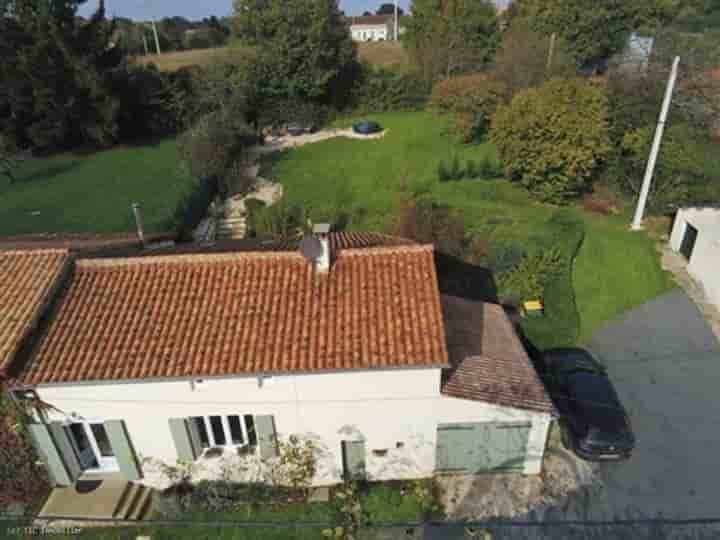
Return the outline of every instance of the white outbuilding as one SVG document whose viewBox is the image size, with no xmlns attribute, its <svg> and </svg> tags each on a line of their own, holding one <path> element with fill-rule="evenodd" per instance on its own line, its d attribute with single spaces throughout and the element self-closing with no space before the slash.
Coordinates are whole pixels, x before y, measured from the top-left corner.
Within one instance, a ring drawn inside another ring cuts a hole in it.
<svg viewBox="0 0 720 540">
<path fill-rule="evenodd" d="M 673 250 L 683 255 L 688 261 L 687 272 L 702 285 L 709 300 L 716 305 L 720 307 L 720 207 L 695 207 L 678 209 L 670 239 L 670 245 Z"/>
</svg>

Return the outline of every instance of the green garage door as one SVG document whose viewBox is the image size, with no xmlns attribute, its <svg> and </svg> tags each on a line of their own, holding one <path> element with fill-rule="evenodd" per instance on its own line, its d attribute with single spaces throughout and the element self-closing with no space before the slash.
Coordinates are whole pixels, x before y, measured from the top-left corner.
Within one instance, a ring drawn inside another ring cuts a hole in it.
<svg viewBox="0 0 720 540">
<path fill-rule="evenodd" d="M 530 430 L 530 424 L 472 423 L 442 424 L 438 425 L 436 467 L 439 472 L 473 473 L 493 471 L 522 470 L 526 454 L 527 443 Z"/>
</svg>

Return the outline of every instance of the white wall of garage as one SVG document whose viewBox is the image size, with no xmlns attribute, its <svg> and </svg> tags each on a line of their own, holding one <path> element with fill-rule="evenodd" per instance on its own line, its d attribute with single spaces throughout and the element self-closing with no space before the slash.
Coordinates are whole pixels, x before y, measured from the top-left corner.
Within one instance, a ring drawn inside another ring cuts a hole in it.
<svg viewBox="0 0 720 540">
<path fill-rule="evenodd" d="M 702 285 L 708 297 L 715 305 L 720 306 L 720 208 L 685 208 L 678 210 L 673 227 L 670 240 L 670 247 L 676 251 L 680 250 L 688 224 L 698 229 L 698 235 L 692 255 L 688 263 L 687 269 L 689 274 Z"/>
<path fill-rule="evenodd" d="M 524 474 L 539 474 L 550 420 L 550 415 L 501 407 L 480 402 L 447 397 L 440 394 L 440 368 L 277 375 L 260 383 L 257 377 L 208 378 L 200 390 L 188 380 L 144 381 L 105 384 L 46 385 L 38 388 L 40 397 L 63 412 L 57 419 L 71 417 L 107 420 L 124 419 L 133 445 L 141 458 L 153 458 L 146 463 L 146 482 L 159 487 L 163 482 L 152 462 L 158 460 L 173 466 L 178 459 L 168 424 L 168 418 L 233 414 L 274 415 L 278 435 L 283 438 L 296 434 L 317 440 L 323 449 L 314 485 L 324 485 L 340 482 L 342 472 L 341 441 L 346 440 L 365 440 L 368 478 L 378 480 L 423 478 L 434 474 L 438 423 L 467 422 L 524 422 L 532 424 L 524 468 Z M 204 462 L 200 457 L 201 466 L 197 478 L 213 478 L 219 474 L 218 460 Z M 377 455 L 372 450 L 388 450 L 384 456 Z"/>
</svg>

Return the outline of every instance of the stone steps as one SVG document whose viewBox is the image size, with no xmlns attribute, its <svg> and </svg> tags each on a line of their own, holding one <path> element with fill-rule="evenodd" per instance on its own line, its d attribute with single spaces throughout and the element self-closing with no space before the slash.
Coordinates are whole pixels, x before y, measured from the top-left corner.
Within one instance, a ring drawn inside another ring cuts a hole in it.
<svg viewBox="0 0 720 540">
<path fill-rule="evenodd" d="M 148 517 L 152 501 L 153 490 L 141 484 L 129 482 L 126 487 L 113 513 L 113 517 L 117 519 L 132 520 L 142 520 Z"/>
</svg>

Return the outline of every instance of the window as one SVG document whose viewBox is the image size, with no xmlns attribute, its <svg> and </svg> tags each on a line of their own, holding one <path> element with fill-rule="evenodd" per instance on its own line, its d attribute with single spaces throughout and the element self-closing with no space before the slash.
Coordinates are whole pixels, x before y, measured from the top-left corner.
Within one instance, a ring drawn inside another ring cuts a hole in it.
<svg viewBox="0 0 720 540">
<path fill-rule="evenodd" d="M 98 449 L 102 457 L 114 457 L 114 453 L 111 446 L 106 430 L 103 424 L 93 423 L 89 425 L 95 439 Z"/>
<path fill-rule="evenodd" d="M 248 446 L 253 447 L 257 445 L 257 441 L 254 424 L 253 415 L 212 415 L 192 417 L 189 420 L 195 424 L 203 448 Z"/>
</svg>

